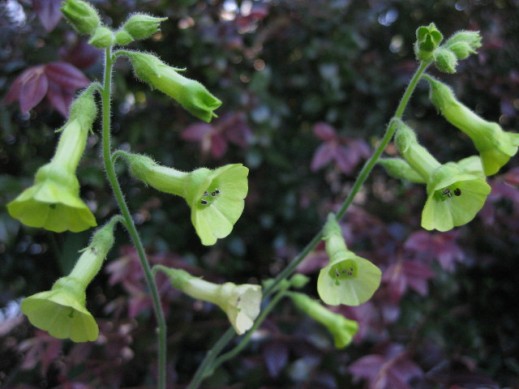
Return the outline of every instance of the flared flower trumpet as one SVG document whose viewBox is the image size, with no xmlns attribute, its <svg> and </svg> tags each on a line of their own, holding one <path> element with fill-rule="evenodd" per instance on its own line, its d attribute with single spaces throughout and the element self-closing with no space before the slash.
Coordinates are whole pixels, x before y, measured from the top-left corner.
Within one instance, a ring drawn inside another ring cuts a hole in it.
<svg viewBox="0 0 519 389">
<path fill-rule="evenodd" d="M 6 206 L 9 214 L 27 226 L 42 228 L 56 232 L 62 232 L 67 230 L 78 232 L 88 229 L 97 225 L 94 215 L 83 201 L 79 197 L 79 183 L 75 173 L 80 160 L 85 149 L 88 135 L 96 115 L 96 108 L 91 89 L 87 89 L 83 94 L 76 99 L 71 108 L 70 118 L 63 127 L 55 154 L 49 163 L 39 168 L 35 176 L 34 185 L 28 188 Z"/>
<path fill-rule="evenodd" d="M 329 257 L 330 261 L 328 265 L 321 269 L 318 277 L 317 286 L 318 293 L 322 301 L 329 305 L 338 305 L 342 304 L 352 306 L 356 306 L 368 301 L 379 287 L 381 279 L 381 273 L 380 269 L 368 260 L 358 256 L 349 250 L 347 248 L 339 226 L 335 219 L 334 215 L 330 213 L 323 232 L 324 236 L 326 251 Z"/>
<path fill-rule="evenodd" d="M 248 168 L 240 164 L 230 164 L 214 169 L 200 168 L 190 172 L 182 172 L 172 168 L 158 165 L 150 157 L 118 151 L 114 155 L 123 158 L 128 164 L 132 175 L 157 190 L 183 197 L 191 209 L 191 221 L 203 245 L 214 245 L 216 241 L 229 235 L 244 209 L 244 202 L 248 189 Z"/>
<path fill-rule="evenodd" d="M 253 325 L 255 320 L 259 314 L 262 297 L 262 291 L 261 286 L 252 284 L 243 284 L 239 285 L 229 282 L 222 284 L 217 284 L 209 282 L 193 276 L 181 269 L 173 269 L 158 265 L 156 269 L 162 271 L 168 276 L 173 286 L 191 297 L 217 305 L 225 312 L 232 326 L 239 336 L 249 330 Z"/>
<path fill-rule="evenodd" d="M 515 133 L 504 131 L 498 123 L 487 121 L 481 117 L 457 100 L 455 95 L 450 87 L 430 76 L 426 75 L 423 77 L 428 81 L 430 88 L 430 98 L 432 102 L 445 118 L 450 123 L 467 135 L 473 142 L 480 155 L 484 171 L 487 176 L 495 174 L 517 153 L 519 146 L 519 133 Z"/>
<path fill-rule="evenodd" d="M 332 312 L 317 301 L 302 293 L 293 292 L 289 292 L 288 295 L 296 307 L 309 316 L 327 328 L 334 340 L 334 344 L 337 349 L 342 349 L 349 345 L 358 330 L 358 324 L 356 321 L 345 318 L 343 315 Z"/>
<path fill-rule="evenodd" d="M 83 252 L 70 274 L 57 280 L 49 291 L 41 292 L 23 299 L 21 306 L 22 311 L 34 326 L 46 331 L 52 336 L 59 339 L 70 339 L 75 342 L 95 341 L 98 337 L 99 331 L 98 326 L 93 316 L 86 308 L 86 289 L 88 285 L 101 268 L 102 263 L 113 244 L 113 230 L 115 223 L 120 219 L 116 217 L 96 232 L 90 244 Z"/>
<path fill-rule="evenodd" d="M 415 133 L 405 123 L 398 121 L 398 128 L 395 138 L 397 147 L 402 155 L 413 169 L 422 176 L 426 183 L 427 197 L 426 203 L 422 212 L 421 224 L 424 229 L 431 230 L 448 231 L 455 227 L 463 225 L 471 221 L 482 208 L 491 190 L 490 186 L 486 182 L 485 176 L 479 157 L 470 157 L 456 163 L 452 162 L 441 164 L 423 147 L 418 143 Z"/>
</svg>

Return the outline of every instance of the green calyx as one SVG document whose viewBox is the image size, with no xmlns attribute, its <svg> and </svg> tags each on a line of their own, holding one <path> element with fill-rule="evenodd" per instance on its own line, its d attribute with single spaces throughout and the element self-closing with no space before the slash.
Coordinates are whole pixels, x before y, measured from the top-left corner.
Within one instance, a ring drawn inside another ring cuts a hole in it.
<svg viewBox="0 0 519 389">
<path fill-rule="evenodd" d="M 467 58 L 472 54 L 477 54 L 477 49 L 481 47 L 482 43 L 482 39 L 479 31 L 459 31 L 454 34 L 444 43 L 443 47 L 449 50 L 456 56 L 458 60 L 462 60 Z"/>
<path fill-rule="evenodd" d="M 304 294 L 295 292 L 289 292 L 288 295 L 296 307 L 316 321 L 325 326 L 332 336 L 334 340 L 334 344 L 337 349 L 342 349 L 349 345 L 358 330 L 358 323 L 355 321 L 347 319 L 342 315 L 331 311 L 322 305 L 317 301 Z"/>
<path fill-rule="evenodd" d="M 165 17 L 161 18 L 141 13 L 137 13 L 130 16 L 122 26 L 120 30 L 125 32 L 127 34 L 122 34 L 118 44 L 124 45 L 136 40 L 142 40 L 150 37 L 160 31 L 160 23 L 168 19 Z"/>
<path fill-rule="evenodd" d="M 440 44 L 443 39 L 443 35 L 441 33 L 436 27 L 434 23 L 432 23 L 427 26 L 422 26 L 417 29 L 416 34 L 416 41 L 414 45 L 414 49 L 416 57 L 419 61 L 431 62 L 434 57 L 434 51 L 438 48 Z"/>
<path fill-rule="evenodd" d="M 88 43 L 92 45 L 97 48 L 102 49 L 107 48 L 113 46 L 115 42 L 115 38 L 114 34 L 110 28 L 103 26 L 98 26 L 93 33 Z"/>
<path fill-rule="evenodd" d="M 61 6 L 61 10 L 66 19 L 73 27 L 77 31 L 81 34 L 92 35 L 100 24 L 100 18 L 96 9 L 86 1 L 78 0 L 65 0 Z"/>
<path fill-rule="evenodd" d="M 217 115 L 213 112 L 223 103 L 214 96 L 199 82 L 185 77 L 179 73 L 179 69 L 169 66 L 153 55 L 144 53 L 125 51 L 124 54 L 130 58 L 136 77 L 149 85 L 153 88 L 157 89 L 177 101 L 186 110 L 198 118 L 206 122 L 210 122 Z"/>
</svg>

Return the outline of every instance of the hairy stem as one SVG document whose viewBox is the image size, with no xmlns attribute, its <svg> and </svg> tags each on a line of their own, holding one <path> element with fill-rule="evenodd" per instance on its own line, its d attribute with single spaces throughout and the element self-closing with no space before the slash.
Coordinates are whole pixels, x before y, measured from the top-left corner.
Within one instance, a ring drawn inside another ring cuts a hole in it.
<svg viewBox="0 0 519 389">
<path fill-rule="evenodd" d="M 105 49 L 105 61 L 103 87 L 101 91 L 102 107 L 102 146 L 104 166 L 108 180 L 112 188 L 114 196 L 123 218 L 125 226 L 137 251 L 140 262 L 143 269 L 146 283 L 152 298 L 153 307 L 157 323 L 158 353 L 158 389 L 166 389 L 166 341 L 167 329 L 158 291 L 143 245 L 132 218 L 119 183 L 115 170 L 111 152 L 111 90 L 113 58 L 111 48 Z"/>
<path fill-rule="evenodd" d="M 386 127 L 385 133 L 379 144 L 370 158 L 364 165 L 356 179 L 350 192 L 344 201 L 336 215 L 336 220 L 339 221 L 345 214 L 352 203 L 356 195 L 360 190 L 383 152 L 393 137 L 396 127 L 393 119 L 401 119 L 416 87 L 426 69 L 430 63 L 426 62 L 421 62 L 406 88 L 393 117 Z M 243 337 L 235 348 L 218 358 L 218 356 L 234 337 L 234 331 L 231 329 L 227 330 L 212 348 L 208 352 L 204 360 L 196 372 L 188 388 L 193 389 L 198 388 L 201 382 L 208 376 L 222 363 L 238 354 L 245 346 L 244 344 L 248 343 L 251 334 L 257 327 L 256 322 L 252 329 Z M 277 290 L 280 283 L 289 277 L 308 254 L 313 251 L 322 238 L 324 225 L 299 254 L 295 256 L 292 260 L 277 276 L 274 280 L 264 291 L 264 299 Z M 271 311 L 280 299 L 274 298 L 271 303 L 267 306 L 268 310 L 267 314 Z"/>
</svg>

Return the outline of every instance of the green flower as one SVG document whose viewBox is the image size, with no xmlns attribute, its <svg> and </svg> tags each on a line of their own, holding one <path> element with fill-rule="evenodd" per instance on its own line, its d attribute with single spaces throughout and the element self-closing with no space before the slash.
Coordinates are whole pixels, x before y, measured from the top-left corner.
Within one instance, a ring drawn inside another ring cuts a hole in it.
<svg viewBox="0 0 519 389">
<path fill-rule="evenodd" d="M 132 175 L 152 187 L 158 190 L 183 197 L 191 208 L 191 221 L 203 245 L 214 245 L 216 241 L 229 235 L 244 209 L 244 202 L 248 189 L 248 169 L 241 164 L 231 164 L 215 169 L 200 168 L 188 173 L 179 171 L 172 168 L 161 166 L 148 157 L 141 155 L 117 151 L 116 156 L 123 157 L 128 164 Z"/>
<path fill-rule="evenodd" d="M 408 162 L 403 159 L 399 158 L 380 158 L 378 162 L 386 171 L 392 177 L 411 182 L 416 183 L 425 183 L 424 178 L 409 165 Z"/>
<path fill-rule="evenodd" d="M 322 305 L 317 301 L 304 294 L 295 292 L 289 292 L 288 295 L 296 306 L 303 312 L 327 328 L 327 329 L 332 335 L 334 340 L 334 344 L 337 349 L 341 349 L 350 344 L 354 336 L 358 330 L 358 324 L 356 321 L 350 320 L 339 314 L 331 311 Z"/>
<path fill-rule="evenodd" d="M 83 201 L 79 198 L 79 183 L 76 176 L 54 163 L 49 163 L 39 169 L 36 175 L 34 185 L 24 191 L 15 199 L 7 204 L 9 214 L 27 226 L 41 228 L 55 232 L 62 232 L 67 230 L 78 232 L 88 229 L 97 225 L 94 215 Z"/>
<path fill-rule="evenodd" d="M 225 312 L 231 324 L 238 335 L 242 334 L 249 330 L 253 325 L 255 320 L 259 314 L 262 297 L 262 290 L 260 285 L 247 284 L 237 285 L 233 283 L 229 282 L 222 284 L 217 284 L 209 282 L 197 277 L 192 276 L 184 270 L 168 268 L 160 265 L 155 267 L 167 274 L 174 287 L 193 298 L 209 302 L 218 306 Z"/>
<path fill-rule="evenodd" d="M 184 77 L 179 73 L 179 69 L 169 66 L 153 55 L 138 52 L 128 51 L 122 52 L 128 56 L 132 64 L 136 77 L 167 95 L 175 100 L 184 108 L 189 112 L 198 118 L 206 122 L 210 122 L 216 115 L 213 111 L 221 106 L 222 102 L 208 91 L 202 84 L 197 81 Z"/>
<path fill-rule="evenodd" d="M 519 133 L 505 132 L 498 123 L 486 121 L 456 99 L 454 93 L 450 87 L 428 75 L 423 76 L 429 82 L 430 90 L 430 98 L 432 102 L 445 118 L 450 123 L 467 135 L 473 142 L 481 157 L 484 171 L 487 176 L 495 174 L 517 153 L 519 145 Z"/>
<path fill-rule="evenodd" d="M 395 142 L 400 152 L 412 168 L 420 174 L 426 183 L 427 195 L 427 200 L 422 213 L 421 226 L 428 230 L 447 231 L 455 227 L 463 225 L 471 221 L 482 208 L 491 189 L 486 181 L 481 164 L 481 160 L 477 157 L 470 157 L 456 163 L 450 162 L 442 165 L 422 146 L 418 143 L 414 131 L 401 121 L 397 121 L 398 129 L 395 136 Z"/>
<path fill-rule="evenodd" d="M 317 283 L 317 287 L 318 293 L 323 302 L 329 305 L 337 305 L 341 304 L 355 306 L 362 304 L 371 298 L 380 285 L 381 277 L 381 273 L 380 269 L 368 260 L 358 256 L 347 249 L 342 233 L 334 215 L 330 213 L 324 231 L 324 239 L 326 243 L 326 250 L 330 259 L 330 263 L 320 271 Z"/>
<path fill-rule="evenodd" d="M 69 23 L 81 34 L 92 35 L 100 23 L 100 19 L 96 9 L 87 2 L 80 0 L 65 0 L 61 7 L 61 11 Z"/>
<path fill-rule="evenodd" d="M 486 183 L 482 169 L 480 170 L 480 174 L 476 174 L 463 169 L 459 163 L 450 162 L 441 166 L 432 173 L 427 185 L 427 200 L 422 213 L 422 227 L 428 230 L 448 231 L 455 227 L 464 225 L 473 220 L 484 204 L 491 190 L 490 186 Z"/>
<path fill-rule="evenodd" d="M 414 49 L 416 57 L 419 61 L 425 61 L 429 62 L 433 60 L 433 56 L 435 51 L 439 46 L 443 39 L 443 35 L 441 33 L 436 27 L 434 23 L 431 23 L 427 26 L 420 26 L 416 31 L 416 41 L 414 45 Z"/>
<path fill-rule="evenodd" d="M 479 31 L 462 31 L 455 32 L 442 46 L 451 51 L 456 55 L 457 59 L 462 60 L 477 52 L 476 50 L 481 47 L 482 43 L 481 42 L 482 39 Z"/>
<path fill-rule="evenodd" d="M 23 299 L 21 306 L 22 311 L 33 325 L 48 332 L 51 336 L 61 339 L 70 339 L 75 342 L 93 341 L 97 339 L 99 332 L 97 324 L 90 312 L 86 308 L 86 295 L 85 291 L 88 285 L 99 271 L 106 256 L 114 242 L 113 231 L 116 222 L 120 221 L 120 216 L 116 216 L 105 225 L 96 231 L 89 246 L 85 248 L 70 274 L 57 280 L 50 291 L 41 292 Z"/>
<path fill-rule="evenodd" d="M 59 339 L 70 339 L 75 342 L 82 342 L 97 340 L 99 332 L 97 324 L 94 318 L 87 310 L 85 306 L 85 291 L 80 282 L 73 278 L 69 277 L 62 277 L 55 283 L 50 291 L 41 292 L 24 299 L 21 306 L 23 312 L 34 326 L 46 331 L 52 336 Z"/>
<path fill-rule="evenodd" d="M 127 33 L 130 37 L 131 41 L 136 40 L 140 40 L 145 39 L 160 31 L 160 23 L 168 19 L 166 17 L 160 18 L 145 14 L 141 13 L 136 13 L 131 15 L 125 22 L 121 28 L 121 30 Z M 130 43 L 125 40 L 124 44 Z"/>
</svg>

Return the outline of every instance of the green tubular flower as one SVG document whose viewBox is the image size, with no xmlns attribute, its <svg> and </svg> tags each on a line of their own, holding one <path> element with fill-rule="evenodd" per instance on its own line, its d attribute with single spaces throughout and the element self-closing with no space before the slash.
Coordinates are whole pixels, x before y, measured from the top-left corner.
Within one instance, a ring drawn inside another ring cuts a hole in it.
<svg viewBox="0 0 519 389">
<path fill-rule="evenodd" d="M 317 301 L 302 293 L 293 292 L 289 292 L 288 295 L 296 306 L 303 312 L 327 328 L 327 329 L 332 335 L 334 340 L 334 344 L 337 349 L 342 349 L 349 345 L 358 330 L 358 324 L 356 321 L 350 320 L 339 314 L 332 312 Z"/>
<path fill-rule="evenodd" d="M 90 312 L 86 308 L 86 288 L 93 278 L 99 271 L 104 260 L 113 243 L 113 228 L 117 219 L 115 218 L 96 232 L 91 243 L 83 252 L 69 276 L 63 277 L 57 280 L 50 291 L 41 292 L 23 299 L 21 306 L 22 311 L 33 325 L 48 332 L 51 336 L 61 339 L 70 339 L 75 342 L 93 341 L 97 339 L 99 332 L 97 324 Z"/>
<path fill-rule="evenodd" d="M 337 305 L 341 304 L 353 306 L 359 305 L 369 300 L 380 285 L 381 277 L 381 273 L 380 269 L 368 260 L 358 256 L 348 250 L 344 241 L 340 228 L 335 219 L 334 215 L 330 214 L 324 229 L 324 239 L 326 243 L 326 250 L 330 259 L 330 263 L 320 271 L 318 278 L 317 287 L 318 293 L 323 302 L 330 305 Z"/>
<path fill-rule="evenodd" d="M 151 159 L 145 156 L 118 151 L 116 155 L 124 158 L 128 164 L 132 175 L 152 187 L 158 190 L 183 197 L 191 208 L 191 221 L 203 245 L 214 245 L 216 241 L 229 235 L 244 209 L 244 202 L 248 189 L 248 168 L 240 164 L 229 164 L 213 170 L 205 168 L 200 168 L 188 173 L 179 171 L 175 169 L 158 165 Z"/>
<path fill-rule="evenodd" d="M 169 66 L 153 55 L 138 52 L 128 51 L 122 52 L 128 56 L 132 64 L 136 77 L 167 95 L 175 100 L 184 108 L 189 112 L 198 118 L 206 122 L 210 122 L 216 115 L 213 111 L 221 106 L 222 102 L 208 91 L 202 84 L 197 81 L 184 77 L 179 73 L 180 69 Z"/>
<path fill-rule="evenodd" d="M 95 217 L 79 196 L 79 183 L 75 173 L 78 164 L 86 146 L 87 138 L 96 114 L 95 104 L 93 100 L 92 92 L 87 90 L 74 103 L 71 109 L 70 118 L 62 129 L 60 139 L 54 156 L 49 163 L 39 168 L 35 176 L 34 185 L 24 191 L 16 198 L 7 205 L 9 214 L 27 226 L 43 228 L 55 232 L 62 232 L 66 230 L 77 232 L 96 226 Z"/>
<path fill-rule="evenodd" d="M 455 227 L 463 225 L 471 221 L 482 208 L 491 189 L 486 182 L 480 158 L 472 156 L 456 163 L 450 162 L 442 165 L 423 147 L 418 144 L 415 133 L 404 122 L 399 121 L 395 140 L 397 147 L 402 155 L 413 169 L 420 173 L 426 182 L 427 200 L 422 213 L 421 224 L 424 229 L 431 230 L 448 231 Z"/>
<path fill-rule="evenodd" d="M 416 183 L 425 183 L 424 178 L 409 165 L 404 159 L 398 158 L 382 158 L 377 161 L 386 171 L 392 177 L 411 182 Z"/>
<path fill-rule="evenodd" d="M 423 77 L 428 81 L 430 88 L 430 98 L 432 102 L 445 118 L 450 123 L 467 135 L 472 141 L 479 152 L 481 157 L 484 171 L 487 176 L 495 174 L 517 153 L 519 145 L 519 134 L 505 131 L 501 127 L 498 123 L 486 121 L 456 99 L 454 93 L 450 87 L 428 75 L 427 75 Z"/>
<path fill-rule="evenodd" d="M 209 302 L 218 306 L 225 312 L 231 324 L 238 335 L 242 334 L 249 330 L 253 325 L 260 312 L 260 308 L 262 297 L 262 290 L 260 285 L 246 284 L 239 285 L 229 282 L 222 284 L 212 283 L 193 276 L 183 270 L 168 268 L 159 265 L 157 268 L 167 274 L 174 287 L 193 298 Z"/>
</svg>

